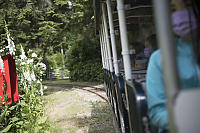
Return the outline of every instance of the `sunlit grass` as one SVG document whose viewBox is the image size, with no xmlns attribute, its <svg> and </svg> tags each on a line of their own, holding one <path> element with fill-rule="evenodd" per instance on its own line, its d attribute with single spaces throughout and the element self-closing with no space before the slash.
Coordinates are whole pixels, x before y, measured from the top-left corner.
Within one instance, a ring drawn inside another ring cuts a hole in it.
<svg viewBox="0 0 200 133">
<path fill-rule="evenodd" d="M 80 132 L 78 131 L 85 133 L 114 133 L 115 131 L 114 127 L 113 126 L 113 119 L 112 108 L 106 102 L 102 101 L 91 101 L 87 100 L 87 96 L 91 98 L 89 93 L 87 92 L 80 92 L 81 90 L 74 88 L 68 89 L 70 88 L 65 88 L 64 87 L 62 91 L 59 91 L 60 87 L 56 93 L 56 87 L 53 89 L 52 85 L 50 88 L 54 92 L 50 94 L 46 96 L 45 95 L 45 100 L 49 103 L 45 106 L 47 106 L 47 113 L 50 117 L 54 117 L 48 120 L 52 123 L 52 127 L 51 132 L 59 133 L 71 133 Z M 61 84 L 66 81 L 61 80 L 53 82 L 56 84 L 60 83 Z"/>
</svg>

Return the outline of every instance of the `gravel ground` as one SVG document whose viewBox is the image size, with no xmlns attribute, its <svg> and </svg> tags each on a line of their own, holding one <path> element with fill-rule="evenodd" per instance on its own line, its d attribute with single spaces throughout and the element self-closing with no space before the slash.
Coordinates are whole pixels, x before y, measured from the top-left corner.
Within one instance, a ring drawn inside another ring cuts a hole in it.
<svg viewBox="0 0 200 133">
<path fill-rule="evenodd" d="M 46 112 L 48 119 L 51 124 L 51 132 L 54 133 L 119 133 L 119 131 L 115 120 L 113 116 L 113 113 L 111 108 L 107 101 L 106 95 L 104 90 L 103 85 L 83 85 L 61 84 L 52 84 L 50 82 L 45 84 L 49 87 L 45 91 L 44 98 L 46 102 Z"/>
</svg>

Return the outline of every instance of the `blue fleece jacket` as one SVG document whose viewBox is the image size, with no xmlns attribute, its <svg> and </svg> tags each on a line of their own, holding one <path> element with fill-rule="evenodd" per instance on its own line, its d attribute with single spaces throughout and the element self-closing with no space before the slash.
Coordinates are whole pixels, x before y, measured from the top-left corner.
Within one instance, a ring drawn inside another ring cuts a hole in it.
<svg viewBox="0 0 200 133">
<path fill-rule="evenodd" d="M 149 65 L 148 63 L 147 78 L 146 82 L 147 92 L 147 96 L 148 106 L 149 116 L 151 121 L 155 126 L 159 127 L 159 132 L 163 129 L 167 129 L 168 127 L 168 117 L 166 105 L 167 100 L 166 99 L 165 92 L 165 88 L 163 79 L 163 75 L 162 60 L 160 54 L 160 50 L 158 50 L 154 52 L 150 58 Z M 183 41 L 179 39 L 176 40 L 177 46 L 177 62 L 181 87 L 182 89 L 186 89 L 195 88 L 199 86 L 196 65 L 192 48 L 192 42 L 184 41 Z"/>
</svg>

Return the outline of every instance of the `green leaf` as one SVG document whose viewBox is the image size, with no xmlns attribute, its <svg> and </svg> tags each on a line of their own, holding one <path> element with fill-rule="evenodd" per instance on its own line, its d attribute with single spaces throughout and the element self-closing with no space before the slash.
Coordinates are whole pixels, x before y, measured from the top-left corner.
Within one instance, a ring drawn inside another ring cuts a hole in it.
<svg viewBox="0 0 200 133">
<path fill-rule="evenodd" d="M 13 123 L 19 120 L 19 118 L 15 117 L 11 118 L 11 119 Z"/>
<path fill-rule="evenodd" d="M 16 107 L 16 105 L 14 105 L 10 107 L 9 110 L 14 110 Z"/>
<path fill-rule="evenodd" d="M 41 117 L 43 118 L 39 119 L 38 123 L 41 124 L 46 122 L 47 118 L 48 117 Z"/>
<path fill-rule="evenodd" d="M 13 124 L 9 125 L 4 129 L 0 132 L 2 133 L 5 133 L 9 131 L 12 126 L 12 125 Z"/>
<path fill-rule="evenodd" d="M 0 123 L 1 123 L 5 116 L 8 108 L 7 106 L 3 113 L 1 113 L 0 118 Z"/>
<path fill-rule="evenodd" d="M 20 121 L 15 124 L 19 125 L 23 125 L 24 122 L 22 121 Z"/>
</svg>

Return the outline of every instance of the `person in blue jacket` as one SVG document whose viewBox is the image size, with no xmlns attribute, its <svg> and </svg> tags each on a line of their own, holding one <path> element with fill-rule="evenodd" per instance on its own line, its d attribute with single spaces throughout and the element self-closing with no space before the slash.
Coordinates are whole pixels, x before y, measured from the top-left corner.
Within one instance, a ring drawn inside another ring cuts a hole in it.
<svg viewBox="0 0 200 133">
<path fill-rule="evenodd" d="M 200 63 L 200 29 L 199 31 L 200 25 L 200 7 L 199 0 L 171 0 L 172 10 L 172 27 L 176 37 L 177 59 L 177 63 L 179 74 L 181 89 L 187 89 L 196 88 L 200 86 L 199 81 L 199 77 L 198 75 Z M 146 79 L 147 95 L 148 107 L 149 117 L 153 125 L 157 126 L 159 129 L 159 133 L 165 132 L 168 128 L 168 114 L 166 106 L 167 102 L 165 92 L 165 87 L 163 79 L 163 74 L 162 61 L 159 49 L 152 54 L 150 58 L 147 71 L 147 81 Z"/>
</svg>

